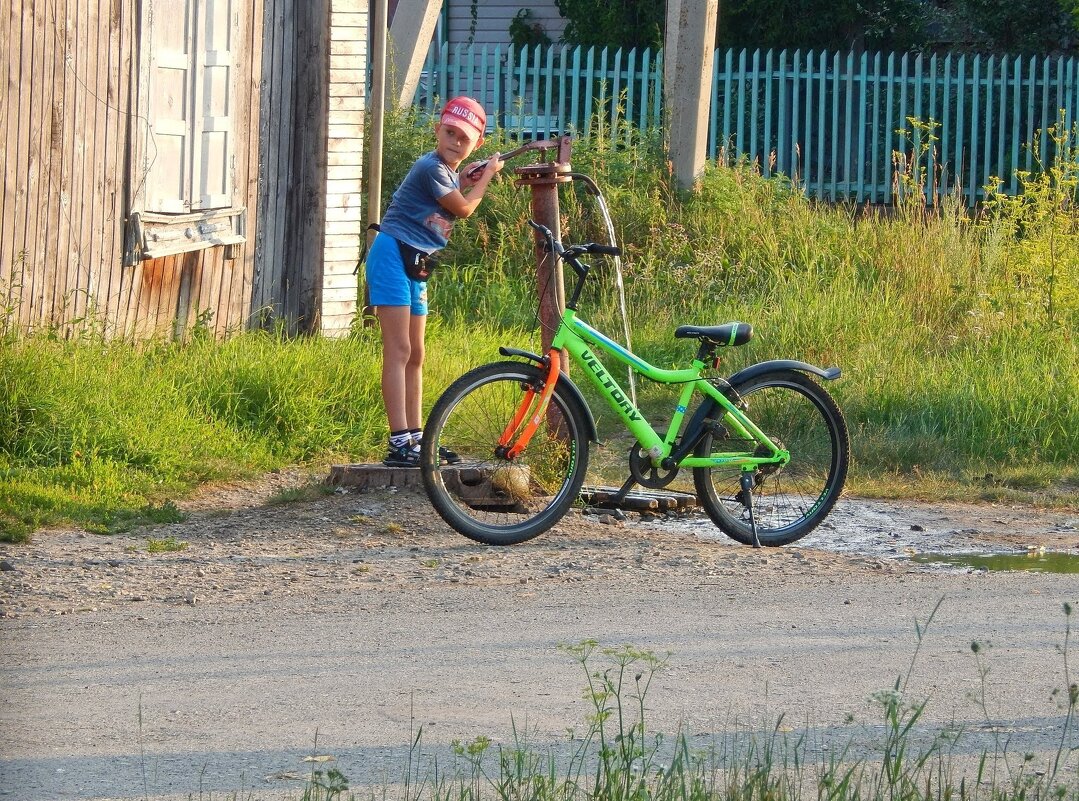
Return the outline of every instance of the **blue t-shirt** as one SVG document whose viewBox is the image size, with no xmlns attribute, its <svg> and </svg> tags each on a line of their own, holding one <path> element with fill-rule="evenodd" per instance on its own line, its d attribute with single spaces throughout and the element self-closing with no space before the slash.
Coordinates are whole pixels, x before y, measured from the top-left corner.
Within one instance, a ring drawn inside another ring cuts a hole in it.
<svg viewBox="0 0 1079 801">
<path fill-rule="evenodd" d="M 398 240 L 428 253 L 444 248 L 447 244 L 456 217 L 440 205 L 438 199 L 461 187 L 459 177 L 435 152 L 429 152 L 417 160 L 393 195 L 380 224 L 381 231 Z"/>
</svg>

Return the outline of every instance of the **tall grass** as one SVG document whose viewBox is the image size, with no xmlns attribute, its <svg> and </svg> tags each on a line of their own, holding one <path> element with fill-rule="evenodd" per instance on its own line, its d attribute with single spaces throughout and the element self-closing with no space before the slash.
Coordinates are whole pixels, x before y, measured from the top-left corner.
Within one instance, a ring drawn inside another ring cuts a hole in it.
<svg viewBox="0 0 1079 801">
<path fill-rule="evenodd" d="M 380 347 L 376 330 L 360 327 L 346 339 L 290 338 L 271 332 L 249 332 L 220 343 L 201 336 L 182 343 L 149 343 L 137 346 L 90 337 L 68 341 L 48 336 L 0 339 L 0 537 L 22 540 L 35 527 L 71 520 L 97 531 L 115 531 L 159 519 L 166 502 L 202 482 L 253 475 L 279 466 L 379 456 L 385 435 L 379 383 Z M 459 335 L 432 321 L 433 347 L 455 355 L 434 361 L 428 375 L 436 388 L 486 355 L 450 342 Z M 494 335 L 479 335 L 488 353 Z"/>
<path fill-rule="evenodd" d="M 574 142 L 573 168 L 596 179 L 610 208 L 621 247 L 634 350 L 659 365 L 685 364 L 693 346 L 672 337 L 676 325 L 745 320 L 755 326 L 754 342 L 726 355 L 724 371 L 768 358 L 795 358 L 843 369 L 844 379 L 830 384 L 851 423 L 854 464 L 849 487 L 864 493 L 1004 497 L 1074 503 L 1079 494 L 1079 219 L 1074 203 L 1076 166 L 1074 134 L 1061 127 L 1052 131 L 1057 152 L 1071 154 L 1052 170 L 1020 176 L 1025 192 L 1019 199 L 996 195 L 977 218 L 952 196 L 928 205 L 919 191 L 907 191 L 899 208 L 887 211 L 815 204 L 783 180 L 765 180 L 748 164 L 708 167 L 695 193 L 678 192 L 655 135 L 599 127 L 591 140 Z M 385 430 L 380 404 L 378 332 L 361 324 L 345 340 L 297 339 L 253 331 L 219 343 L 198 335 L 185 342 L 134 345 L 104 341 L 92 331 L 67 339 L 58 332 L 19 336 L 10 309 L 0 308 L 0 536 L 21 537 L 36 526 L 67 519 L 109 530 L 138 519 L 201 481 L 253 473 L 284 464 L 379 457 Z M 432 284 L 426 380 L 427 402 L 464 369 L 495 358 L 502 343 L 539 349 L 529 198 L 513 181 L 510 163 L 476 215 L 459 223 Z M 385 199 L 433 139 L 426 123 L 410 114 L 389 119 L 386 131 Z M 580 313 L 618 339 L 622 326 L 612 267 L 598 260 Z M 564 239 L 605 241 L 606 230 L 595 203 L 577 183 L 561 189 Z M 674 400 L 648 385 L 639 387 L 644 408 L 669 410 Z M 512 145 L 495 135 L 478 156 Z M 596 407 L 604 437 L 613 432 L 610 415 Z"/>
<path fill-rule="evenodd" d="M 853 430 L 854 486 L 870 492 L 881 480 L 915 494 L 938 494 L 949 484 L 999 497 L 1015 490 L 1046 489 L 1074 500 L 1079 484 L 1079 270 L 1079 214 L 1075 206 L 1077 162 L 1074 133 L 1062 124 L 1049 132 L 1061 159 L 1050 170 L 1019 175 L 1022 194 L 1014 199 L 991 192 L 991 202 L 975 214 L 955 195 L 936 196 L 932 205 L 919 190 L 925 176 L 905 176 L 908 187 L 898 208 L 886 210 L 822 205 L 808 199 L 784 180 L 764 180 L 750 164 L 708 167 L 695 194 L 677 193 L 659 149 L 647 137 L 630 149 L 611 145 L 625 136 L 576 145 L 573 168 L 592 175 L 605 192 L 625 255 L 624 266 L 635 350 L 660 364 L 686 363 L 692 347 L 671 337 L 677 324 L 745 320 L 756 326 L 755 342 L 727 356 L 727 370 L 767 358 L 795 358 L 844 368 L 844 379 L 829 386 L 841 402 Z M 475 218 L 461 224 L 453 245 L 457 264 L 479 265 L 481 288 L 462 288 L 459 283 L 477 279 L 465 266 L 436 289 L 436 306 L 451 319 L 465 321 L 485 287 L 482 270 L 489 270 L 497 295 L 516 324 L 533 314 L 530 253 L 517 250 L 512 266 L 503 266 L 504 244 L 493 255 L 482 243 L 518 239 L 527 249 L 522 193 L 503 182 Z M 622 330 L 610 271 L 600 264 L 600 279 L 581 307 L 583 316 L 613 334 Z M 604 239 L 592 205 L 564 192 L 563 225 L 566 240 Z M 517 275 L 517 294 L 528 305 L 512 304 L 505 285 Z M 455 304 L 457 294 L 468 297 L 468 305 Z"/>
</svg>

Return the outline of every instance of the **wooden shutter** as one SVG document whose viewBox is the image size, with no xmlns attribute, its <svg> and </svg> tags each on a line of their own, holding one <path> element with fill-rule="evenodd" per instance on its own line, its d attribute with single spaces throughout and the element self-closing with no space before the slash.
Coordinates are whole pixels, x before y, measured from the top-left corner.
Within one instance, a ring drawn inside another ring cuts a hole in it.
<svg viewBox="0 0 1079 801">
<path fill-rule="evenodd" d="M 161 213 L 182 213 L 232 207 L 235 169 L 233 126 L 234 85 L 233 56 L 234 5 L 239 0 L 145 0 L 143 7 L 146 53 L 144 64 L 147 134 L 144 146 L 143 170 L 145 211 Z"/>
<path fill-rule="evenodd" d="M 202 210 L 231 206 L 234 175 L 232 105 L 233 101 L 232 36 L 232 0 L 199 0 L 195 41 L 197 47 L 194 86 L 193 151 L 192 176 L 192 208 Z"/>
<path fill-rule="evenodd" d="M 146 206 L 149 211 L 180 213 L 191 210 L 190 178 L 191 174 L 192 90 L 194 0 L 147 0 L 144 5 L 144 30 L 149 32 L 144 41 L 149 46 L 147 107 L 148 129 L 143 153 Z"/>
</svg>

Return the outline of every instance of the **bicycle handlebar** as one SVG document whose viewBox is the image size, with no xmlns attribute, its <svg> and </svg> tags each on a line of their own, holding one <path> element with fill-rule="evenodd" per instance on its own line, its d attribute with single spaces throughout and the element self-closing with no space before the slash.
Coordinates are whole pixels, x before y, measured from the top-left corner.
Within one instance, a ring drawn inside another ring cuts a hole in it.
<svg viewBox="0 0 1079 801">
<path fill-rule="evenodd" d="M 552 231 L 547 227 L 529 218 L 528 224 L 545 238 L 550 251 L 572 267 L 577 276 L 577 283 L 566 305 L 567 309 L 575 309 L 589 271 L 588 266 L 582 263 L 579 258 L 582 254 L 597 254 L 615 256 L 621 255 L 621 249 L 616 246 L 590 243 L 565 247 L 556 239 Z"/>
<path fill-rule="evenodd" d="M 550 249 L 554 253 L 577 269 L 583 267 L 578 260 L 579 256 L 585 254 L 596 254 L 614 256 L 621 256 L 621 249 L 616 246 L 594 243 L 590 243 L 565 247 L 555 238 L 553 232 L 545 226 L 529 218 L 528 224 L 545 238 Z"/>
</svg>

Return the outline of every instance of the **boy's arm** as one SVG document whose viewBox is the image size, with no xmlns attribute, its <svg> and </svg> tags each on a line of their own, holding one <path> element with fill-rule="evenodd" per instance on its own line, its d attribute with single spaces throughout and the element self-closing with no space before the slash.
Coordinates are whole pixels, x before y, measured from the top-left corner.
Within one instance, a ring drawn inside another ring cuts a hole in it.
<svg viewBox="0 0 1079 801">
<path fill-rule="evenodd" d="M 440 205 L 456 217 L 463 218 L 471 216 L 479 205 L 487 187 L 495 174 L 501 170 L 504 164 L 499 153 L 495 153 L 488 160 L 483 172 L 467 187 L 469 191 L 467 196 L 459 190 L 455 190 L 437 199 Z"/>
</svg>

